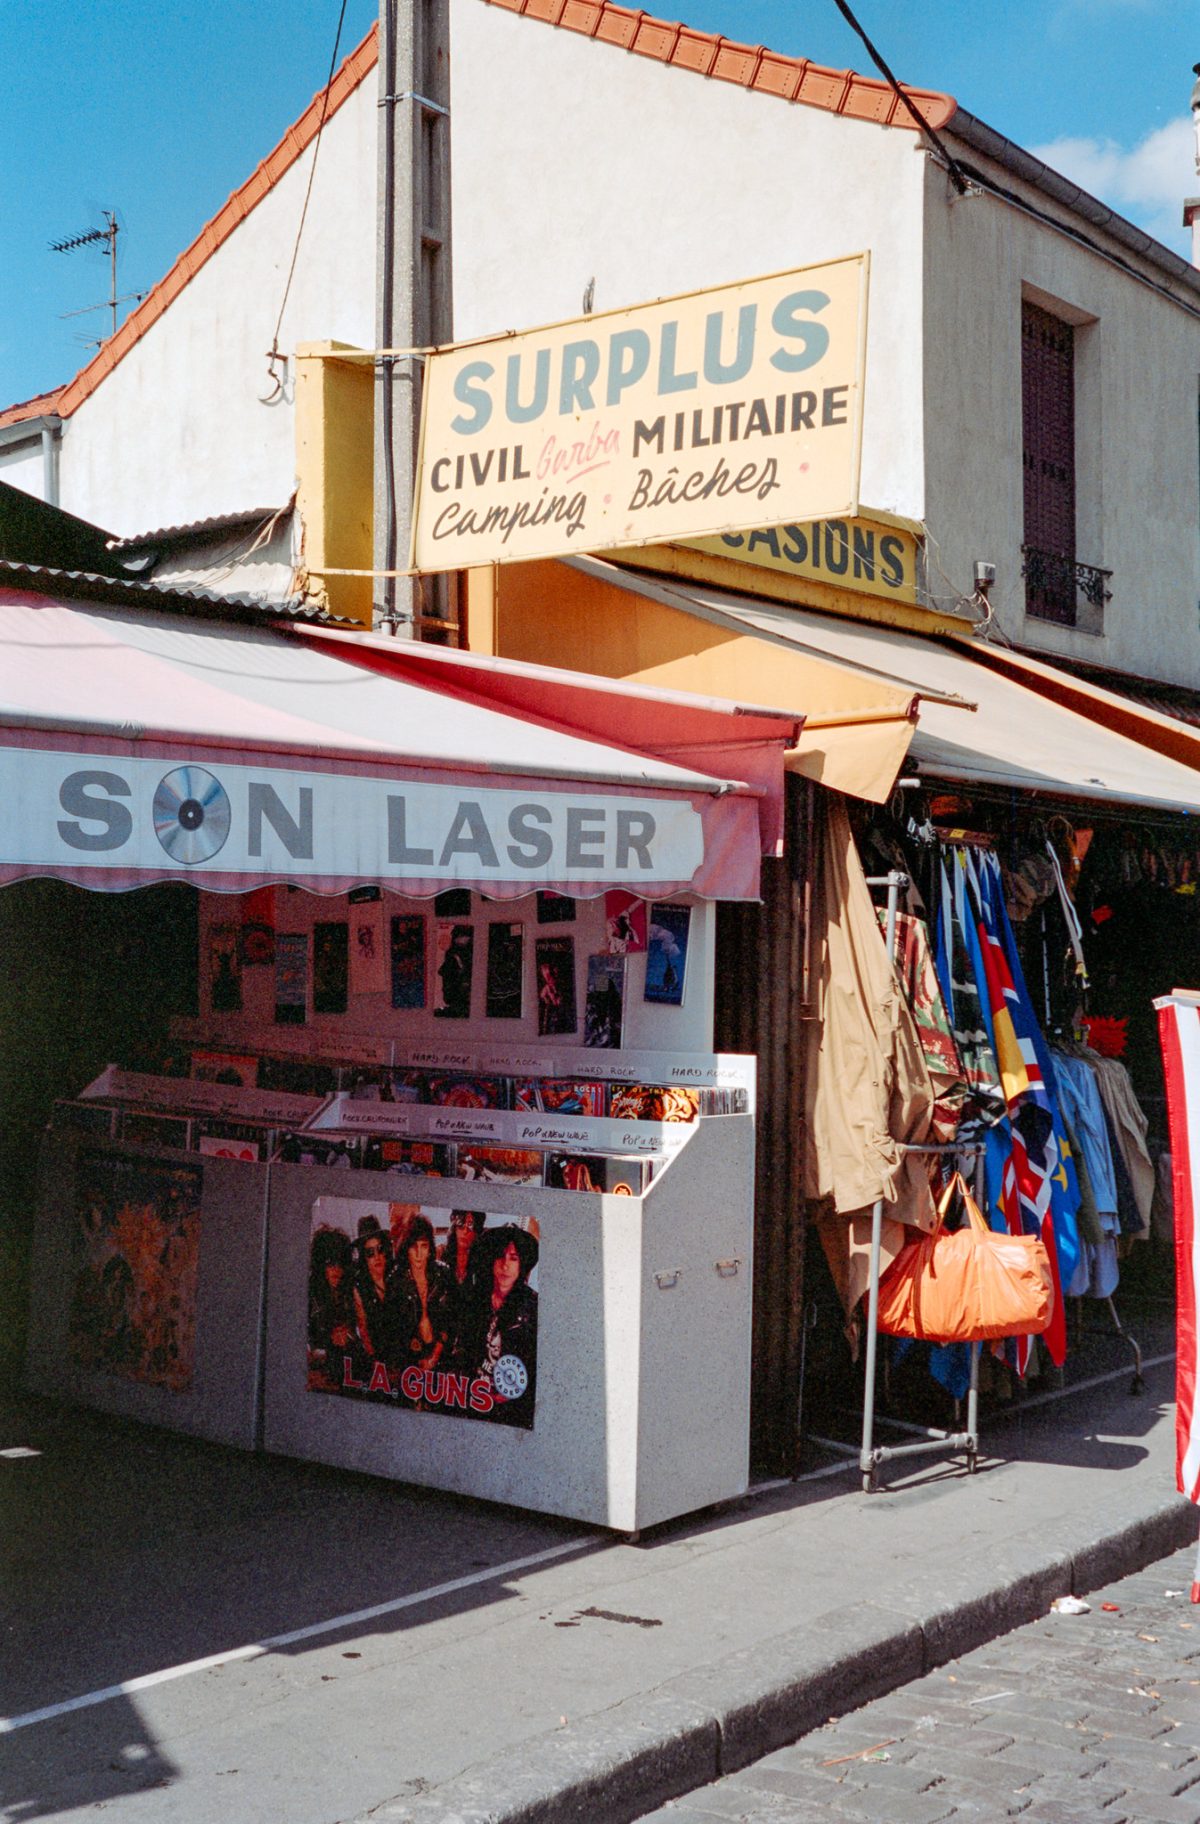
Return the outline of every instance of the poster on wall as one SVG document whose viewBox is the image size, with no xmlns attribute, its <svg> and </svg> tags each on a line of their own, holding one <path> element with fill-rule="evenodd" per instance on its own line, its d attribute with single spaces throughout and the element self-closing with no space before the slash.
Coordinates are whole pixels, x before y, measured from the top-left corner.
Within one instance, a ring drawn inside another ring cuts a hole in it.
<svg viewBox="0 0 1200 1824">
<path fill-rule="evenodd" d="M 683 1000 L 690 932 L 691 908 L 658 902 L 651 905 L 649 915 L 647 960 L 644 999 L 648 1002 L 679 1006 Z"/>
<path fill-rule="evenodd" d="M 348 1005 L 349 927 L 345 920 L 315 923 L 313 937 L 313 1007 L 315 1013 L 345 1013 Z"/>
<path fill-rule="evenodd" d="M 523 950 L 524 928 L 521 923 L 489 923 L 486 982 L 486 1014 L 488 1018 L 520 1020 L 523 1008 Z"/>
<path fill-rule="evenodd" d="M 211 926 L 209 932 L 209 957 L 210 961 L 209 990 L 210 1009 L 214 1012 L 233 1012 L 242 1010 L 241 954 L 239 926 L 222 923 Z"/>
<path fill-rule="evenodd" d="M 434 1017 L 446 1019 L 469 1019 L 470 1013 L 474 939 L 473 926 L 439 921 L 436 926 L 435 949 L 435 970 L 438 985 L 435 991 Z"/>
<path fill-rule="evenodd" d="M 573 938 L 538 938 L 535 949 L 538 1008 L 538 1032 L 540 1036 L 575 1033 L 577 1024 L 575 990 L 575 948 Z"/>
<path fill-rule="evenodd" d="M 350 908 L 349 977 L 350 991 L 355 995 L 386 993 L 389 987 L 388 958 L 385 952 L 384 912 L 381 900 L 373 903 L 352 904 Z"/>
<path fill-rule="evenodd" d="M 536 914 L 538 924 L 574 923 L 577 914 L 576 901 L 574 897 L 547 890 L 536 892 Z"/>
<path fill-rule="evenodd" d="M 243 896 L 241 903 L 240 957 L 243 969 L 273 964 L 275 951 L 275 886 L 265 886 Z"/>
<path fill-rule="evenodd" d="M 623 954 L 599 953 L 588 958 L 584 1029 L 584 1043 L 586 1047 L 619 1049 L 623 1042 L 623 1023 L 625 992 L 626 959 Z"/>
<path fill-rule="evenodd" d="M 645 901 L 635 894 L 618 888 L 605 893 L 606 947 L 613 954 L 645 953 L 647 946 L 647 906 Z"/>
<path fill-rule="evenodd" d="M 192 1381 L 202 1173 L 197 1167 L 85 1154 L 79 1160 L 72 1251 L 73 1282 L 68 1328 L 68 1350 L 78 1366 L 178 1392 L 186 1391 Z"/>
<path fill-rule="evenodd" d="M 420 915 L 397 915 L 391 919 L 391 997 L 393 1009 L 423 1009 L 426 1003 L 425 963 L 426 959 L 426 919 Z"/>
<path fill-rule="evenodd" d="M 533 1429 L 536 1393 L 538 1237 L 530 1228 L 508 1218 L 423 1205 L 325 1196 L 317 1199 L 312 1208 L 307 1323 L 307 1386 L 309 1391 L 447 1416 Z"/>
<path fill-rule="evenodd" d="M 277 934 L 275 957 L 275 1023 L 280 1024 L 305 1024 L 307 1011 L 308 957 L 308 938 L 305 932 L 284 932 Z"/>
</svg>

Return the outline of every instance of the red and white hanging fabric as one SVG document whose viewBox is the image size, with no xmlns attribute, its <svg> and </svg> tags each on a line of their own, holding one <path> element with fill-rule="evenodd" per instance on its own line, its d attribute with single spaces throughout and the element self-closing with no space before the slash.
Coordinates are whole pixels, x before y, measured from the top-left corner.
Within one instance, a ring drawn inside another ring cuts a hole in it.
<svg viewBox="0 0 1200 1824">
<path fill-rule="evenodd" d="M 1197 1314 L 1200 1307 L 1200 1069 L 1200 992 L 1178 990 L 1156 1001 L 1165 1080 L 1173 1181 L 1176 1259 L 1177 1356 L 1176 1487 L 1191 1500 L 1200 1504 L 1200 1416 L 1196 1402 L 1197 1362 Z"/>
</svg>

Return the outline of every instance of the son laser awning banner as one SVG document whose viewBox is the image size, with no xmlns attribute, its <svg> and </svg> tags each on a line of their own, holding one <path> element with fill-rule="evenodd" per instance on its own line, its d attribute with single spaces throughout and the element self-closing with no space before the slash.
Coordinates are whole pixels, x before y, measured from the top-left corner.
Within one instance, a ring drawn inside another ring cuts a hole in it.
<svg viewBox="0 0 1200 1824">
<path fill-rule="evenodd" d="M 427 358 L 412 553 L 414 569 L 432 571 L 719 534 L 726 531 L 855 514 L 858 498 L 868 265 L 865 252 L 826 264 L 438 351 Z"/>
<path fill-rule="evenodd" d="M 761 793 L 750 786 L 473 702 L 430 684 L 385 676 L 285 631 L 212 625 L 0 594 L 0 884 L 47 875 L 108 892 L 181 877 L 212 890 L 238 892 L 271 882 L 289 882 L 325 894 L 372 882 L 425 898 L 454 883 L 504 899 L 547 888 L 588 897 L 615 886 L 734 899 L 758 897 Z"/>
</svg>

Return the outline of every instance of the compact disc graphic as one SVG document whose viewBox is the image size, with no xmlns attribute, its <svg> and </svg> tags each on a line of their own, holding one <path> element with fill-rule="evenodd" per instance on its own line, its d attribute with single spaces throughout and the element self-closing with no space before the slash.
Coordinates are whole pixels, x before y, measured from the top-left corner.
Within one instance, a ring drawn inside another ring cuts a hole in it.
<svg viewBox="0 0 1200 1824">
<path fill-rule="evenodd" d="M 191 866 L 209 859 L 221 849 L 230 832 L 231 809 L 228 795 L 216 777 L 201 767 L 190 765 L 174 769 L 162 779 L 155 793 L 152 808 L 155 833 L 171 860 Z"/>
</svg>

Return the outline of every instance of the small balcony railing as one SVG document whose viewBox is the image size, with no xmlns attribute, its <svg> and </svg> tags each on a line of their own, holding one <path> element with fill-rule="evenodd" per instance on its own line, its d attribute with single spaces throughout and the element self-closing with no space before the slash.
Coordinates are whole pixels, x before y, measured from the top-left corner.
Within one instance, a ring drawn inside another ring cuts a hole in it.
<svg viewBox="0 0 1200 1824">
<path fill-rule="evenodd" d="M 1084 622 L 1093 630 L 1099 630 L 1102 623 L 1104 604 L 1112 598 L 1108 585 L 1113 573 L 1109 570 L 1080 562 L 1071 557 L 1029 546 L 1022 546 L 1022 573 L 1026 582 L 1026 611 L 1032 616 L 1073 627 Z M 1081 603 L 1085 605 L 1084 615 L 1079 612 Z"/>
</svg>

